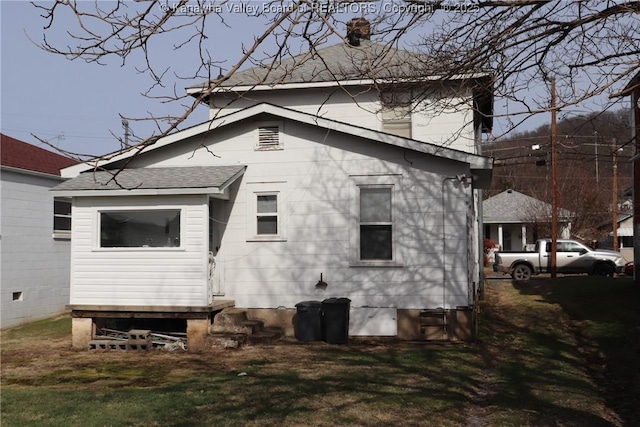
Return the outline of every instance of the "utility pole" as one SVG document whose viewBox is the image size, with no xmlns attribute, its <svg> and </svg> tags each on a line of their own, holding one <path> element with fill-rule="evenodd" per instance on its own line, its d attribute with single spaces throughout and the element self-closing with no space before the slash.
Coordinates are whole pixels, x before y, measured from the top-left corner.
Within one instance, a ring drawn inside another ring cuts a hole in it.
<svg viewBox="0 0 640 427">
<path fill-rule="evenodd" d="M 595 145 L 594 143 L 595 149 L 595 166 L 596 182 L 596 186 L 598 190 L 599 188 L 599 175 L 598 156 L 598 131 L 594 132 L 594 137 Z"/>
<path fill-rule="evenodd" d="M 613 170 L 612 213 L 613 213 L 612 222 L 613 250 L 618 252 L 618 231 L 617 227 L 618 217 L 617 213 L 618 197 L 618 177 L 617 152 L 618 150 L 615 137 L 612 139 L 613 159 Z"/>
<path fill-rule="evenodd" d="M 551 83 L 551 131 L 552 165 L 552 209 L 551 240 L 550 269 L 551 277 L 554 278 L 557 276 L 557 264 L 556 260 L 557 256 L 558 215 L 558 192 L 557 169 L 558 158 L 557 151 L 557 123 L 556 100 L 556 83 L 555 76 L 549 79 Z"/>
</svg>

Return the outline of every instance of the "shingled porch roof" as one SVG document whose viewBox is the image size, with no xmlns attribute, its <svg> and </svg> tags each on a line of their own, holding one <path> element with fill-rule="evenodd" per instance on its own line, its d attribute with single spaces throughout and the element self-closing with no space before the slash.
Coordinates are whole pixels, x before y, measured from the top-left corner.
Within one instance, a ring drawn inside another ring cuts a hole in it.
<svg viewBox="0 0 640 427">
<path fill-rule="evenodd" d="M 246 169 L 245 165 L 226 166 L 167 167 L 149 168 L 128 168 L 117 170 L 88 171 L 51 189 L 63 196 L 109 196 L 117 194 L 153 195 L 164 194 L 223 194 L 226 188 L 242 175 Z"/>
</svg>

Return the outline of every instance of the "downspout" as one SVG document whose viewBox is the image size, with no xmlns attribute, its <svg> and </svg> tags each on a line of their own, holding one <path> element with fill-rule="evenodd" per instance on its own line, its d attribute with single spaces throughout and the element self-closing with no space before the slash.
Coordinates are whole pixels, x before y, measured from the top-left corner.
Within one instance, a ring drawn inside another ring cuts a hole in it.
<svg viewBox="0 0 640 427">
<path fill-rule="evenodd" d="M 441 185 L 442 211 L 442 241 L 443 245 L 442 254 L 442 262 L 443 274 L 442 291 L 443 301 L 442 309 L 444 314 L 446 307 L 446 284 L 447 280 L 446 267 L 446 221 L 445 198 L 445 183 L 448 181 L 455 181 L 458 183 L 468 183 L 473 177 L 463 174 L 443 178 Z"/>
</svg>

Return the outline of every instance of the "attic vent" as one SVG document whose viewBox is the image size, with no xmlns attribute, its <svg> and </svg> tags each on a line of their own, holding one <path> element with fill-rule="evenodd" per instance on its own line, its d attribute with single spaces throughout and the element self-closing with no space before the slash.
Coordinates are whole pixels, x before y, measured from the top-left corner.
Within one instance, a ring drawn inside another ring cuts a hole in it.
<svg viewBox="0 0 640 427">
<path fill-rule="evenodd" d="M 279 145 L 279 129 L 276 125 L 272 127 L 263 127 L 259 128 L 259 146 L 275 146 Z"/>
<path fill-rule="evenodd" d="M 282 148 L 281 135 L 281 126 L 278 124 L 270 124 L 266 125 L 262 125 L 258 127 L 258 138 L 257 149 L 273 149 Z"/>
</svg>

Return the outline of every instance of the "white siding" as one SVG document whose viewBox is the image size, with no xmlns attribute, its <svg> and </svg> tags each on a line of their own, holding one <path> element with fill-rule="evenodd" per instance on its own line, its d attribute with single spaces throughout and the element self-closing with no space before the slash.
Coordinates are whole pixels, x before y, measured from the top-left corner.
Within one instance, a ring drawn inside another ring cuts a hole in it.
<svg viewBox="0 0 640 427">
<path fill-rule="evenodd" d="M 429 143 L 475 154 L 479 154 L 479 148 L 476 142 L 473 127 L 473 117 L 472 100 L 470 96 L 445 100 L 445 105 L 437 103 L 430 104 L 426 101 L 417 107 L 412 115 L 412 138 Z"/>
<path fill-rule="evenodd" d="M 0 271 L 1 328 L 6 328 L 46 317 L 63 312 L 69 301 L 69 281 L 70 241 L 53 239 L 53 196 L 49 189 L 58 184 L 61 180 L 3 170 L 1 174 L 1 178 L 0 251 L 1 266 Z M 20 299 L 14 300 L 18 295 L 22 295 Z"/>
<path fill-rule="evenodd" d="M 135 160 L 132 166 L 192 166 L 204 164 L 247 164 L 247 171 L 230 196 L 232 206 L 218 255 L 224 265 L 225 299 L 234 299 L 239 307 L 263 308 L 292 307 L 300 301 L 333 297 L 349 297 L 353 308 L 451 308 L 468 305 L 468 253 L 467 214 L 471 196 L 470 188 L 447 181 L 443 189 L 443 178 L 469 172 L 468 165 L 434 157 L 425 156 L 366 140 L 291 122 L 284 122 L 284 150 L 256 151 L 254 125 L 247 123 L 222 128 L 207 136 L 207 148 L 194 149 L 203 139 L 185 140 L 166 149 L 157 150 Z M 397 201 L 398 216 L 396 228 L 401 267 L 354 267 L 349 263 L 353 177 L 391 175 L 401 177 L 400 195 Z M 249 225 L 251 214 L 247 201 L 256 187 L 269 192 L 270 186 L 281 188 L 285 212 L 286 241 L 247 241 L 254 234 Z M 321 273 L 328 286 L 325 292 L 314 289 Z M 442 274 L 444 265 L 447 269 L 446 277 Z M 385 318 L 393 311 L 383 311 Z"/>
<path fill-rule="evenodd" d="M 268 102 L 307 113 L 383 132 L 381 106 L 378 92 L 364 87 L 351 87 L 349 93 L 342 89 L 331 88 L 321 89 L 297 89 L 277 91 L 275 94 L 268 91 L 261 91 L 252 92 L 251 96 L 230 102 L 221 95 L 216 98 L 216 108 L 210 109 L 210 119 L 221 113 L 225 115 L 262 102 Z M 473 114 L 471 92 L 467 93 L 455 93 L 456 96 L 447 98 L 443 101 L 427 100 L 415 107 L 411 117 L 411 137 L 417 140 L 477 154 L 478 150 L 473 129 Z"/>
<path fill-rule="evenodd" d="M 75 198 L 73 209 L 72 242 L 73 260 L 71 280 L 71 304 L 88 305 L 137 305 L 160 306 L 206 306 L 208 299 L 207 295 L 208 211 L 206 196 L 176 196 L 172 197 L 156 196 L 136 197 L 121 197 Z M 105 209 L 143 209 L 147 208 L 170 209 L 181 209 L 181 248 L 99 248 L 99 211 Z"/>
<path fill-rule="evenodd" d="M 225 115 L 244 108 L 264 102 L 270 103 L 326 118 L 340 121 L 376 130 L 382 130 L 381 123 L 376 114 L 380 108 L 378 95 L 376 91 L 360 87 L 355 87 L 344 89 L 332 87 L 320 89 L 296 89 L 276 91 L 276 93 L 269 91 L 253 91 L 250 97 L 238 99 L 231 102 L 220 95 L 216 96 L 216 108 L 210 109 L 210 119 L 217 114 Z"/>
</svg>

